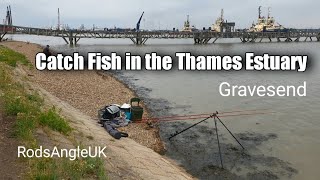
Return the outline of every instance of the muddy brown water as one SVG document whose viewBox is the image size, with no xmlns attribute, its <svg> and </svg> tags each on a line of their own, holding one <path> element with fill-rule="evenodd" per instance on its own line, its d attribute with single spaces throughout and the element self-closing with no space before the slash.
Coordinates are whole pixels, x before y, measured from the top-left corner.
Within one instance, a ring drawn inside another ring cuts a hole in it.
<svg viewBox="0 0 320 180">
<path fill-rule="evenodd" d="M 15 39 L 51 45 L 57 51 L 69 53 L 78 51 L 82 53 L 100 51 L 106 54 L 113 52 L 121 54 L 128 52 L 139 54 L 154 52 L 173 56 L 175 52 L 188 52 L 201 55 L 207 54 L 214 55 L 243 55 L 248 52 L 293 55 L 304 54 L 309 55 L 308 70 L 302 73 L 292 72 L 263 72 L 233 71 L 190 72 L 173 70 L 164 72 L 138 71 L 128 71 L 114 72 L 117 77 L 135 90 L 144 100 L 155 116 L 166 116 L 172 114 L 183 115 L 187 114 L 210 113 L 217 111 L 226 111 L 260 109 L 268 109 L 276 113 L 270 114 L 220 118 L 236 136 L 246 149 L 242 150 L 220 123 L 218 123 L 223 161 L 225 168 L 221 170 L 213 119 L 211 119 L 177 136 L 169 141 L 170 134 L 183 129 L 198 121 L 169 122 L 161 124 L 161 137 L 165 141 L 168 151 L 166 155 L 175 160 L 193 175 L 201 179 L 313 179 L 320 175 L 317 167 L 320 160 L 320 110 L 319 96 L 320 84 L 320 54 L 319 49 L 320 43 L 313 42 L 309 43 L 288 43 L 226 44 L 222 43 L 213 45 L 199 46 L 191 45 L 189 41 L 175 41 L 177 45 L 169 44 L 165 41 L 153 41 L 154 45 L 139 47 L 128 45 L 130 41 L 122 41 L 80 40 L 83 44 L 74 48 L 63 45 L 63 40 L 55 38 L 47 38 L 15 36 Z M 224 81 L 239 85 L 301 85 L 305 80 L 307 84 L 307 97 L 222 97 L 219 93 L 219 84 Z M 105 45 L 109 43 L 115 43 L 119 45 Z"/>
</svg>

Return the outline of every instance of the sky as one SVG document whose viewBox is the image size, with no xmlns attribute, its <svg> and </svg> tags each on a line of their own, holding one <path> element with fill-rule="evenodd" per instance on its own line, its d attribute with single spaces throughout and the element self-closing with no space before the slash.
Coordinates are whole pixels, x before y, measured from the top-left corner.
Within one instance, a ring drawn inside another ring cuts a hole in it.
<svg viewBox="0 0 320 180">
<path fill-rule="evenodd" d="M 200 29 L 211 26 L 219 15 L 223 7 L 225 18 L 230 22 L 236 22 L 236 28 L 249 28 L 253 22 L 257 20 L 258 14 L 258 8 L 261 4 L 263 15 L 267 16 L 268 11 L 268 7 L 271 7 L 271 15 L 277 20 L 275 21 L 288 28 L 320 28 L 320 12 L 317 7 L 320 7 L 320 1 L 316 0 L 89 0 L 86 1 L 82 0 L 0 0 L 0 14 L 1 22 L 5 18 L 7 5 L 11 5 L 13 20 L 13 24 L 19 26 L 46 27 L 57 26 L 57 9 L 60 8 L 61 20 L 61 24 L 67 24 L 72 28 L 78 28 L 83 24 L 88 28 L 92 28 L 93 24 L 97 27 L 106 27 L 111 28 L 115 27 L 126 28 L 134 28 L 142 12 L 145 12 L 141 25 L 141 29 L 169 29 L 176 28 L 181 29 L 188 14 L 189 15 L 191 24 Z"/>
</svg>

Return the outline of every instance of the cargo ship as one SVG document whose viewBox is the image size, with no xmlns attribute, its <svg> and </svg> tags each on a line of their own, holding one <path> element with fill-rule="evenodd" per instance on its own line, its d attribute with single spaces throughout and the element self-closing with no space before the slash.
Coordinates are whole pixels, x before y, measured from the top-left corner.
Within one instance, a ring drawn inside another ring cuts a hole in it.
<svg viewBox="0 0 320 180">
<path fill-rule="evenodd" d="M 268 8 L 268 17 L 266 18 L 263 16 L 261 16 L 261 6 L 259 6 L 259 13 L 258 20 L 256 24 L 254 24 L 253 22 L 252 27 L 249 28 L 248 32 L 286 32 L 289 30 L 278 23 L 276 23 L 274 17 L 271 17 L 270 14 L 270 8 Z"/>
</svg>

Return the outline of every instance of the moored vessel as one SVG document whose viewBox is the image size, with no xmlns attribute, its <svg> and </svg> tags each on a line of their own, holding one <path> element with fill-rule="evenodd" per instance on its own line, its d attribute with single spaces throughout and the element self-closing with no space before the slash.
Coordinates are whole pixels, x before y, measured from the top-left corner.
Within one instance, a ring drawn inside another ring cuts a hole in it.
<svg viewBox="0 0 320 180">
<path fill-rule="evenodd" d="M 182 30 L 180 31 L 183 32 L 192 32 L 198 30 L 194 27 L 196 26 L 191 26 L 190 23 L 189 19 L 189 15 L 187 15 L 187 19 L 184 23 L 184 26 Z"/>
<path fill-rule="evenodd" d="M 220 17 L 217 18 L 214 24 L 212 24 L 211 29 L 211 31 L 218 32 L 222 32 L 222 27 L 225 20 L 224 19 L 224 15 L 223 17 L 224 13 L 224 11 L 222 8 Z"/>
<path fill-rule="evenodd" d="M 274 17 L 271 17 L 270 14 L 270 8 L 268 8 L 268 16 L 266 19 L 265 17 L 261 15 L 261 6 L 259 6 L 259 13 L 258 20 L 256 24 L 254 22 L 248 31 L 251 32 L 286 32 L 289 30 L 287 29 L 278 23 L 276 23 Z"/>
</svg>

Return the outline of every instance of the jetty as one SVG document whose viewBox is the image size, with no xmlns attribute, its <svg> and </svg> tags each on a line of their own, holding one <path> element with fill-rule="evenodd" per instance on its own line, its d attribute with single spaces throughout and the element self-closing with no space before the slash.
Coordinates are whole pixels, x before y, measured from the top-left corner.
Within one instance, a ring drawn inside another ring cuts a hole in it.
<svg viewBox="0 0 320 180">
<path fill-rule="evenodd" d="M 289 29 L 285 31 L 276 31 L 272 32 L 266 31 L 261 31 L 235 30 L 235 23 L 227 22 L 223 17 L 223 9 L 221 12 L 221 16 L 215 23 L 212 28 L 200 30 L 190 27 L 189 16 L 187 22 L 186 20 L 184 30 L 180 31 L 175 29 L 171 30 L 140 30 L 140 23 L 144 13 L 142 13 L 138 21 L 135 29 L 97 29 L 93 28 L 89 30 L 83 28 L 77 29 L 61 28 L 60 21 L 60 12 L 58 8 L 58 24 L 57 28 L 42 28 L 18 26 L 13 25 L 11 11 L 11 7 L 8 5 L 5 21 L 0 26 L 0 41 L 6 40 L 5 36 L 9 34 L 14 34 L 33 35 L 44 36 L 61 37 L 67 44 L 74 45 L 78 44 L 79 40 L 84 38 L 101 39 L 130 39 L 135 45 L 142 45 L 146 43 L 148 39 L 193 39 L 194 44 L 205 44 L 214 43 L 219 39 L 238 38 L 244 43 L 264 42 L 263 40 L 265 39 L 270 42 L 288 42 L 311 41 L 320 41 L 320 29 Z M 259 18 L 261 16 L 260 7 L 259 8 Z"/>
<path fill-rule="evenodd" d="M 84 38 L 103 39 L 130 39 L 134 44 L 138 45 L 142 45 L 146 43 L 148 39 L 193 39 L 195 44 L 202 44 L 215 43 L 219 39 L 233 38 L 237 38 L 241 40 L 241 42 L 246 43 L 250 42 L 252 43 L 257 42 L 261 42 L 265 39 L 271 42 L 288 42 L 311 41 L 320 41 L 320 30 L 310 30 L 306 29 L 302 30 L 290 30 L 286 32 L 218 32 L 202 31 L 188 32 L 166 31 L 142 31 L 138 32 L 130 31 L 125 32 L 121 31 L 93 30 L 67 30 L 36 28 L 32 27 L 14 26 L 8 26 L 0 24 L 0 41 L 4 39 L 5 35 L 10 34 L 20 34 L 29 35 L 48 36 L 59 37 L 63 38 L 66 43 L 72 45 L 76 45 L 80 39 Z"/>
</svg>

